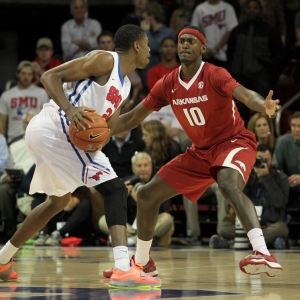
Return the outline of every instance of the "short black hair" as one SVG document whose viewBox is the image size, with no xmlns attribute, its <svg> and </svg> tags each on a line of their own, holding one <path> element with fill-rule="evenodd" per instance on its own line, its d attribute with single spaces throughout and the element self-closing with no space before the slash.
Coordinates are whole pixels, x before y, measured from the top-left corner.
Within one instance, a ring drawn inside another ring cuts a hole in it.
<svg viewBox="0 0 300 300">
<path fill-rule="evenodd" d="M 160 46 L 161 47 L 164 43 L 166 40 L 171 40 L 175 42 L 176 45 L 177 41 L 174 37 L 169 36 L 167 37 L 166 37 L 161 41 Z"/>
<path fill-rule="evenodd" d="M 294 119 L 300 118 L 300 111 L 297 111 L 293 113 L 290 117 L 290 122 L 291 124 L 291 120 Z"/>
<path fill-rule="evenodd" d="M 260 152 L 264 152 L 269 151 L 271 154 L 272 156 L 272 152 L 271 148 L 266 144 L 262 143 L 260 144 L 258 144 L 257 151 L 258 153 L 258 151 Z"/>
<path fill-rule="evenodd" d="M 112 32 L 108 30 L 106 30 L 102 31 L 98 36 L 97 39 L 97 43 L 99 43 L 100 38 L 104 36 L 108 36 L 112 38 L 112 40 L 114 40 L 114 36 L 113 32 Z"/>
<path fill-rule="evenodd" d="M 128 51 L 132 46 L 134 42 L 138 41 L 143 37 L 144 37 L 146 33 L 145 32 L 141 27 L 135 25 L 129 24 L 121 26 L 117 31 L 116 31 L 114 39 L 115 45 L 115 50 Z"/>
<path fill-rule="evenodd" d="M 204 31 L 202 31 L 199 27 L 191 25 L 189 26 L 187 26 L 182 29 L 187 29 L 188 28 L 196 30 L 201 33 L 204 37 L 206 37 Z"/>
</svg>

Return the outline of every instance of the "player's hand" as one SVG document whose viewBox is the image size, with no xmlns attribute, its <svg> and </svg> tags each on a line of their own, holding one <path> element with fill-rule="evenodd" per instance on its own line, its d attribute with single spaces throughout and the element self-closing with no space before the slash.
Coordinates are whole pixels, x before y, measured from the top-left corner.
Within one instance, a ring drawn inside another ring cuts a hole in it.
<svg viewBox="0 0 300 300">
<path fill-rule="evenodd" d="M 279 99 L 274 100 L 272 99 L 273 93 L 273 91 L 271 90 L 266 98 L 265 103 L 265 109 L 266 113 L 269 117 L 270 118 L 274 118 L 279 110 L 280 110 L 281 106 L 279 105 L 280 101 Z"/>
<path fill-rule="evenodd" d="M 68 118 L 68 119 L 75 128 L 77 128 L 77 130 L 85 130 L 86 128 L 90 128 L 90 125 L 84 120 L 87 119 L 92 122 L 94 122 L 92 118 L 86 113 L 86 111 L 93 112 L 96 110 L 85 106 L 76 107 L 72 106 L 67 109 L 66 110 L 65 112 Z"/>
</svg>

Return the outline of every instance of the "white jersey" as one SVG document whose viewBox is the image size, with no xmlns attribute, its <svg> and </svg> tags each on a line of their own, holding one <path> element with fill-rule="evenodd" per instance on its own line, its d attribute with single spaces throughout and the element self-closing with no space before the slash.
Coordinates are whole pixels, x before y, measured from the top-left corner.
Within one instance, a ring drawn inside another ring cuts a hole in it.
<svg viewBox="0 0 300 300">
<path fill-rule="evenodd" d="M 115 63 L 110 77 L 105 85 L 101 86 L 91 79 L 86 79 L 71 83 L 64 83 L 63 88 L 66 96 L 72 104 L 74 106 L 86 106 L 92 108 L 106 120 L 111 116 L 128 96 L 130 91 L 131 85 L 130 81 L 127 76 L 123 77 L 120 71 L 120 64 L 119 55 L 115 52 L 109 52 L 114 58 Z M 50 100 L 51 105 L 58 107 L 53 100 Z"/>
<path fill-rule="evenodd" d="M 208 48 L 215 48 L 227 32 L 229 32 L 238 25 L 237 18 L 233 7 L 229 4 L 221 0 L 220 3 L 215 5 L 210 4 L 206 1 L 198 5 L 194 10 L 191 21 L 191 25 L 196 26 L 203 30 L 205 34 Z M 227 45 L 224 45 L 214 57 L 215 58 L 222 61 L 226 61 L 227 59 L 226 53 Z"/>
<path fill-rule="evenodd" d="M 40 111 L 45 103 L 49 102 L 49 97 L 44 89 L 36 86 L 32 84 L 29 88 L 25 89 L 21 89 L 16 86 L 6 91 L 1 95 L 0 102 L 0 114 L 6 115 L 8 119 L 7 136 L 8 142 L 24 133 L 22 118 L 22 116 L 31 110 L 35 110 Z"/>
<path fill-rule="evenodd" d="M 108 159 L 100 150 L 93 153 L 86 153 L 76 148 L 71 142 L 69 136 L 69 122 L 64 112 L 63 112 L 52 99 L 49 104 L 45 104 L 41 113 L 34 117 L 28 125 L 25 138 L 27 149 L 33 157 L 36 164 L 35 172 L 30 187 L 30 195 L 37 192 L 60 196 L 73 191 L 80 186 L 85 185 L 89 187 L 97 185 L 117 177 Z M 107 119 L 115 112 L 128 95 L 130 90 L 130 82 L 127 77 L 123 78 L 120 68 L 120 61 L 117 53 L 111 52 L 114 58 L 114 65 L 109 80 L 105 85 L 101 86 L 92 80 L 88 79 L 64 85 L 65 93 L 72 105 L 77 106 L 87 106 L 91 108 L 95 108 L 98 113 Z"/>
</svg>

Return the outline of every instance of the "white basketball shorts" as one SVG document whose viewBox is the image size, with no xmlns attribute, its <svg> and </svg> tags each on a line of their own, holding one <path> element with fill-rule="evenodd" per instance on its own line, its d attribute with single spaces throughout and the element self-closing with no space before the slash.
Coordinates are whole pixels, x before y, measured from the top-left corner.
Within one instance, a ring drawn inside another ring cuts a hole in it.
<svg viewBox="0 0 300 300">
<path fill-rule="evenodd" d="M 25 138 L 25 142 L 27 149 L 35 161 L 36 167 L 30 187 L 30 194 L 39 193 L 45 193 L 48 195 L 62 196 L 69 192 L 73 192 L 77 188 L 84 185 L 88 187 L 95 186 L 109 180 L 118 177 L 112 168 L 108 158 L 100 151 L 93 153 L 86 153 L 78 149 L 70 142 L 69 133 L 69 123 L 64 112 L 50 103 L 44 105 L 42 111 L 31 120 L 26 130 Z"/>
</svg>

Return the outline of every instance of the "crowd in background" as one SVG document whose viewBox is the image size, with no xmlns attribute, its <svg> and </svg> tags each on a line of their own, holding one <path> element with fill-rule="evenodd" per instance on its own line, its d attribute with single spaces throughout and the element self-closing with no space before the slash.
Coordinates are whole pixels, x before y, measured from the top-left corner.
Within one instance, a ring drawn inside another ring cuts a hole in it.
<svg viewBox="0 0 300 300">
<path fill-rule="evenodd" d="M 238 82 L 266 97 L 269 91 L 278 85 L 298 84 L 298 62 L 300 50 L 300 5 L 298 1 L 262 0 L 208 0 L 204 1 L 186 0 L 178 1 L 133 0 L 133 10 L 120 21 L 120 25 L 134 24 L 144 29 L 148 37 L 151 53 L 149 66 L 142 70 L 135 70 L 128 75 L 132 84 L 130 96 L 121 113 L 128 111 L 141 102 L 157 81 L 180 65 L 177 55 L 177 34 L 187 25 L 197 26 L 206 34 L 207 50 L 203 57 L 204 61 L 227 69 Z M 35 59 L 21 60 L 16 68 L 16 78 L 9 78 L 0 99 L 0 238 L 3 242 L 10 238 L 29 212 L 48 197 L 43 194 L 29 195 L 29 186 L 34 170 L 34 162 L 26 150 L 23 135 L 30 120 L 50 99 L 39 80 L 44 72 L 65 62 L 85 55 L 94 50 L 114 51 L 114 32 L 109 28 L 103 28 L 100 15 L 98 20 L 89 17 L 87 0 L 72 0 L 70 5 L 71 18 L 61 25 L 61 53 L 56 53 L 51 39 L 43 36 L 37 38 Z M 262 113 L 254 113 L 241 103 L 236 102 L 237 107 L 246 127 L 254 133 L 258 141 L 257 162 L 244 191 L 256 206 L 262 206 L 261 223 L 267 243 L 277 249 L 289 248 L 289 225 L 292 220 L 300 220 L 300 111 L 292 111 L 289 126 L 290 130 L 282 136 L 275 136 L 274 122 Z M 148 182 L 162 166 L 190 146 L 190 142 L 169 105 L 150 115 L 138 128 L 112 138 L 103 149 L 117 174 L 125 183 L 128 188 L 128 245 L 136 245 L 136 192 L 139 186 Z M 104 214 L 102 197 L 95 190 L 82 187 L 73 193 L 68 206 L 28 242 L 37 246 L 71 245 L 95 243 L 110 241 Z M 209 244 L 213 248 L 230 248 L 234 239 L 235 214 L 218 191 L 218 187 L 214 183 L 203 197 L 213 194 L 218 202 L 218 223 Z M 172 215 L 172 202 L 179 199 L 170 199 L 162 204 L 153 242 L 157 246 L 171 245 L 174 232 L 174 219 Z M 205 233 L 199 229 L 198 206 L 183 197 L 187 221 L 185 243 L 189 245 L 199 245 Z M 292 16 L 294 20 L 293 32 L 287 32 L 287 19 Z M 289 15 L 284 14 L 287 8 Z"/>
</svg>

